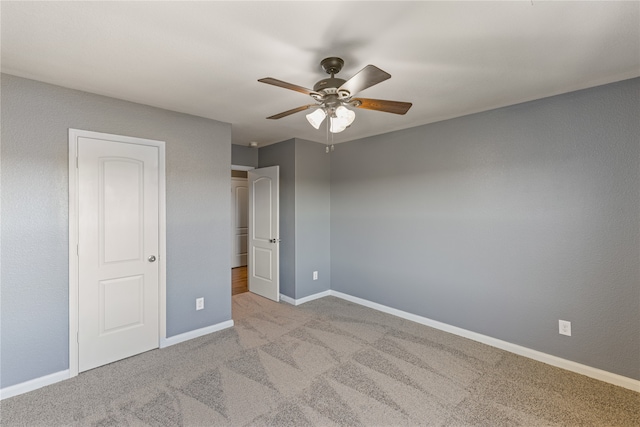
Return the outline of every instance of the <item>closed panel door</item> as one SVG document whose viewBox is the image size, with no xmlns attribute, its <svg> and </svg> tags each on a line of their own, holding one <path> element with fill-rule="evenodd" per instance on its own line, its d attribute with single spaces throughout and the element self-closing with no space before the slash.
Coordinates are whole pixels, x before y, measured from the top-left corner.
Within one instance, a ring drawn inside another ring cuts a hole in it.
<svg viewBox="0 0 640 427">
<path fill-rule="evenodd" d="M 232 178 L 232 246 L 232 268 L 243 266 L 247 266 L 248 230 L 248 186 L 246 178 Z"/>
<path fill-rule="evenodd" d="M 279 301 L 279 172 L 279 166 L 252 170 L 248 172 L 249 188 L 249 263 L 248 286 L 250 291 L 275 301 Z"/>
<path fill-rule="evenodd" d="M 78 253 L 79 267 L 78 314 L 79 368 L 80 372 L 156 348 L 159 344 L 159 270 L 157 260 L 159 243 L 158 148 L 154 147 L 85 137 L 78 138 L 78 184 L 79 242 Z"/>
</svg>

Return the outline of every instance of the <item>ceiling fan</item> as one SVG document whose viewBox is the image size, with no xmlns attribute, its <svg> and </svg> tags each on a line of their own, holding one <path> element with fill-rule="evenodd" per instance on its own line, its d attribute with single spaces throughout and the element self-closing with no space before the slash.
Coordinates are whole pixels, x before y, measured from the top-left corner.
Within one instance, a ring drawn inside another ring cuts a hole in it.
<svg viewBox="0 0 640 427">
<path fill-rule="evenodd" d="M 346 106 L 404 115 L 410 108 L 413 103 L 354 97 L 358 92 L 389 79 L 391 75 L 373 65 L 368 65 L 347 80 L 335 77 L 343 67 L 344 61 L 337 57 L 330 57 L 322 60 L 320 65 L 330 77 L 319 81 L 314 85 L 313 90 L 269 77 L 257 80 L 260 82 L 296 91 L 311 96 L 317 103 L 301 106 L 266 118 L 269 119 L 279 119 L 295 113 L 311 109 L 316 110 L 306 116 L 311 125 L 317 129 L 327 116 L 329 117 L 330 132 L 337 133 L 349 127 L 355 118 L 355 113 Z"/>
</svg>

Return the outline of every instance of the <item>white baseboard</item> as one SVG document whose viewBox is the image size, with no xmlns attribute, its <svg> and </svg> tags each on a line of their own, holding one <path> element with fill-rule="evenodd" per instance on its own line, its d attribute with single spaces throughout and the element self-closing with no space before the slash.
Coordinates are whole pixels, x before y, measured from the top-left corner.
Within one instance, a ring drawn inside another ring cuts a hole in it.
<svg viewBox="0 0 640 427">
<path fill-rule="evenodd" d="M 70 376 L 70 370 L 66 370 L 62 371 L 37 378 L 11 386 L 0 389 L 0 400 L 26 393 L 40 388 L 49 385 L 68 379 Z"/>
<path fill-rule="evenodd" d="M 456 335 L 463 337 L 513 353 L 560 368 L 580 374 L 605 382 L 638 392 L 640 392 L 640 381 L 568 360 L 494 338 L 410 313 L 336 291 L 331 290 L 330 295 L 370 308 L 418 323 Z"/>
<path fill-rule="evenodd" d="M 296 305 L 296 300 L 283 294 L 280 294 L 280 300 L 284 302 L 295 306 Z"/>
<path fill-rule="evenodd" d="M 229 320 L 224 322 L 223 322 L 203 328 L 191 331 L 181 334 L 177 335 L 167 338 L 161 339 L 160 344 L 160 348 L 163 348 L 196 338 L 234 326 L 234 320 Z"/>
<path fill-rule="evenodd" d="M 318 293 L 299 299 L 294 299 L 285 295 L 280 294 L 280 299 L 284 302 L 288 303 L 295 306 L 300 305 L 313 300 L 322 298 L 328 296 L 330 296 L 332 291 L 329 290 Z"/>
</svg>

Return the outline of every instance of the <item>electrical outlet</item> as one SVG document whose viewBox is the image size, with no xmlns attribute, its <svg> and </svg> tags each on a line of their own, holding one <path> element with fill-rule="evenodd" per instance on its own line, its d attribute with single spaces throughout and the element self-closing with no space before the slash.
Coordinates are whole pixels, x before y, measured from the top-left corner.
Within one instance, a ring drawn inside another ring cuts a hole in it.
<svg viewBox="0 0 640 427">
<path fill-rule="evenodd" d="M 571 336 L 571 322 L 563 320 L 559 320 L 559 334 L 569 336 Z"/>
<path fill-rule="evenodd" d="M 314 271 L 313 274 L 313 280 L 318 280 L 318 271 Z"/>
<path fill-rule="evenodd" d="M 196 299 L 196 310 L 200 310 L 204 309 L 204 298 L 202 297 Z"/>
</svg>

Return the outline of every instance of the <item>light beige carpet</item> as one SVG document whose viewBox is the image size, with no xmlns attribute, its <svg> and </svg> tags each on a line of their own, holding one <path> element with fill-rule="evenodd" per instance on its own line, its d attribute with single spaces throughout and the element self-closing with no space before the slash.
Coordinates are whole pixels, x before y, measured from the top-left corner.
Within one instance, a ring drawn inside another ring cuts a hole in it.
<svg viewBox="0 0 640 427">
<path fill-rule="evenodd" d="M 0 405 L 1 426 L 57 426 L 61 425 L 130 426 L 415 426 L 419 425 L 446 426 L 640 426 L 640 394 L 559 369 L 332 297 L 323 298 L 297 307 L 275 303 L 249 293 L 233 296 L 234 327 L 161 350 L 156 350 L 83 373 L 75 378 L 2 401 Z"/>
</svg>

